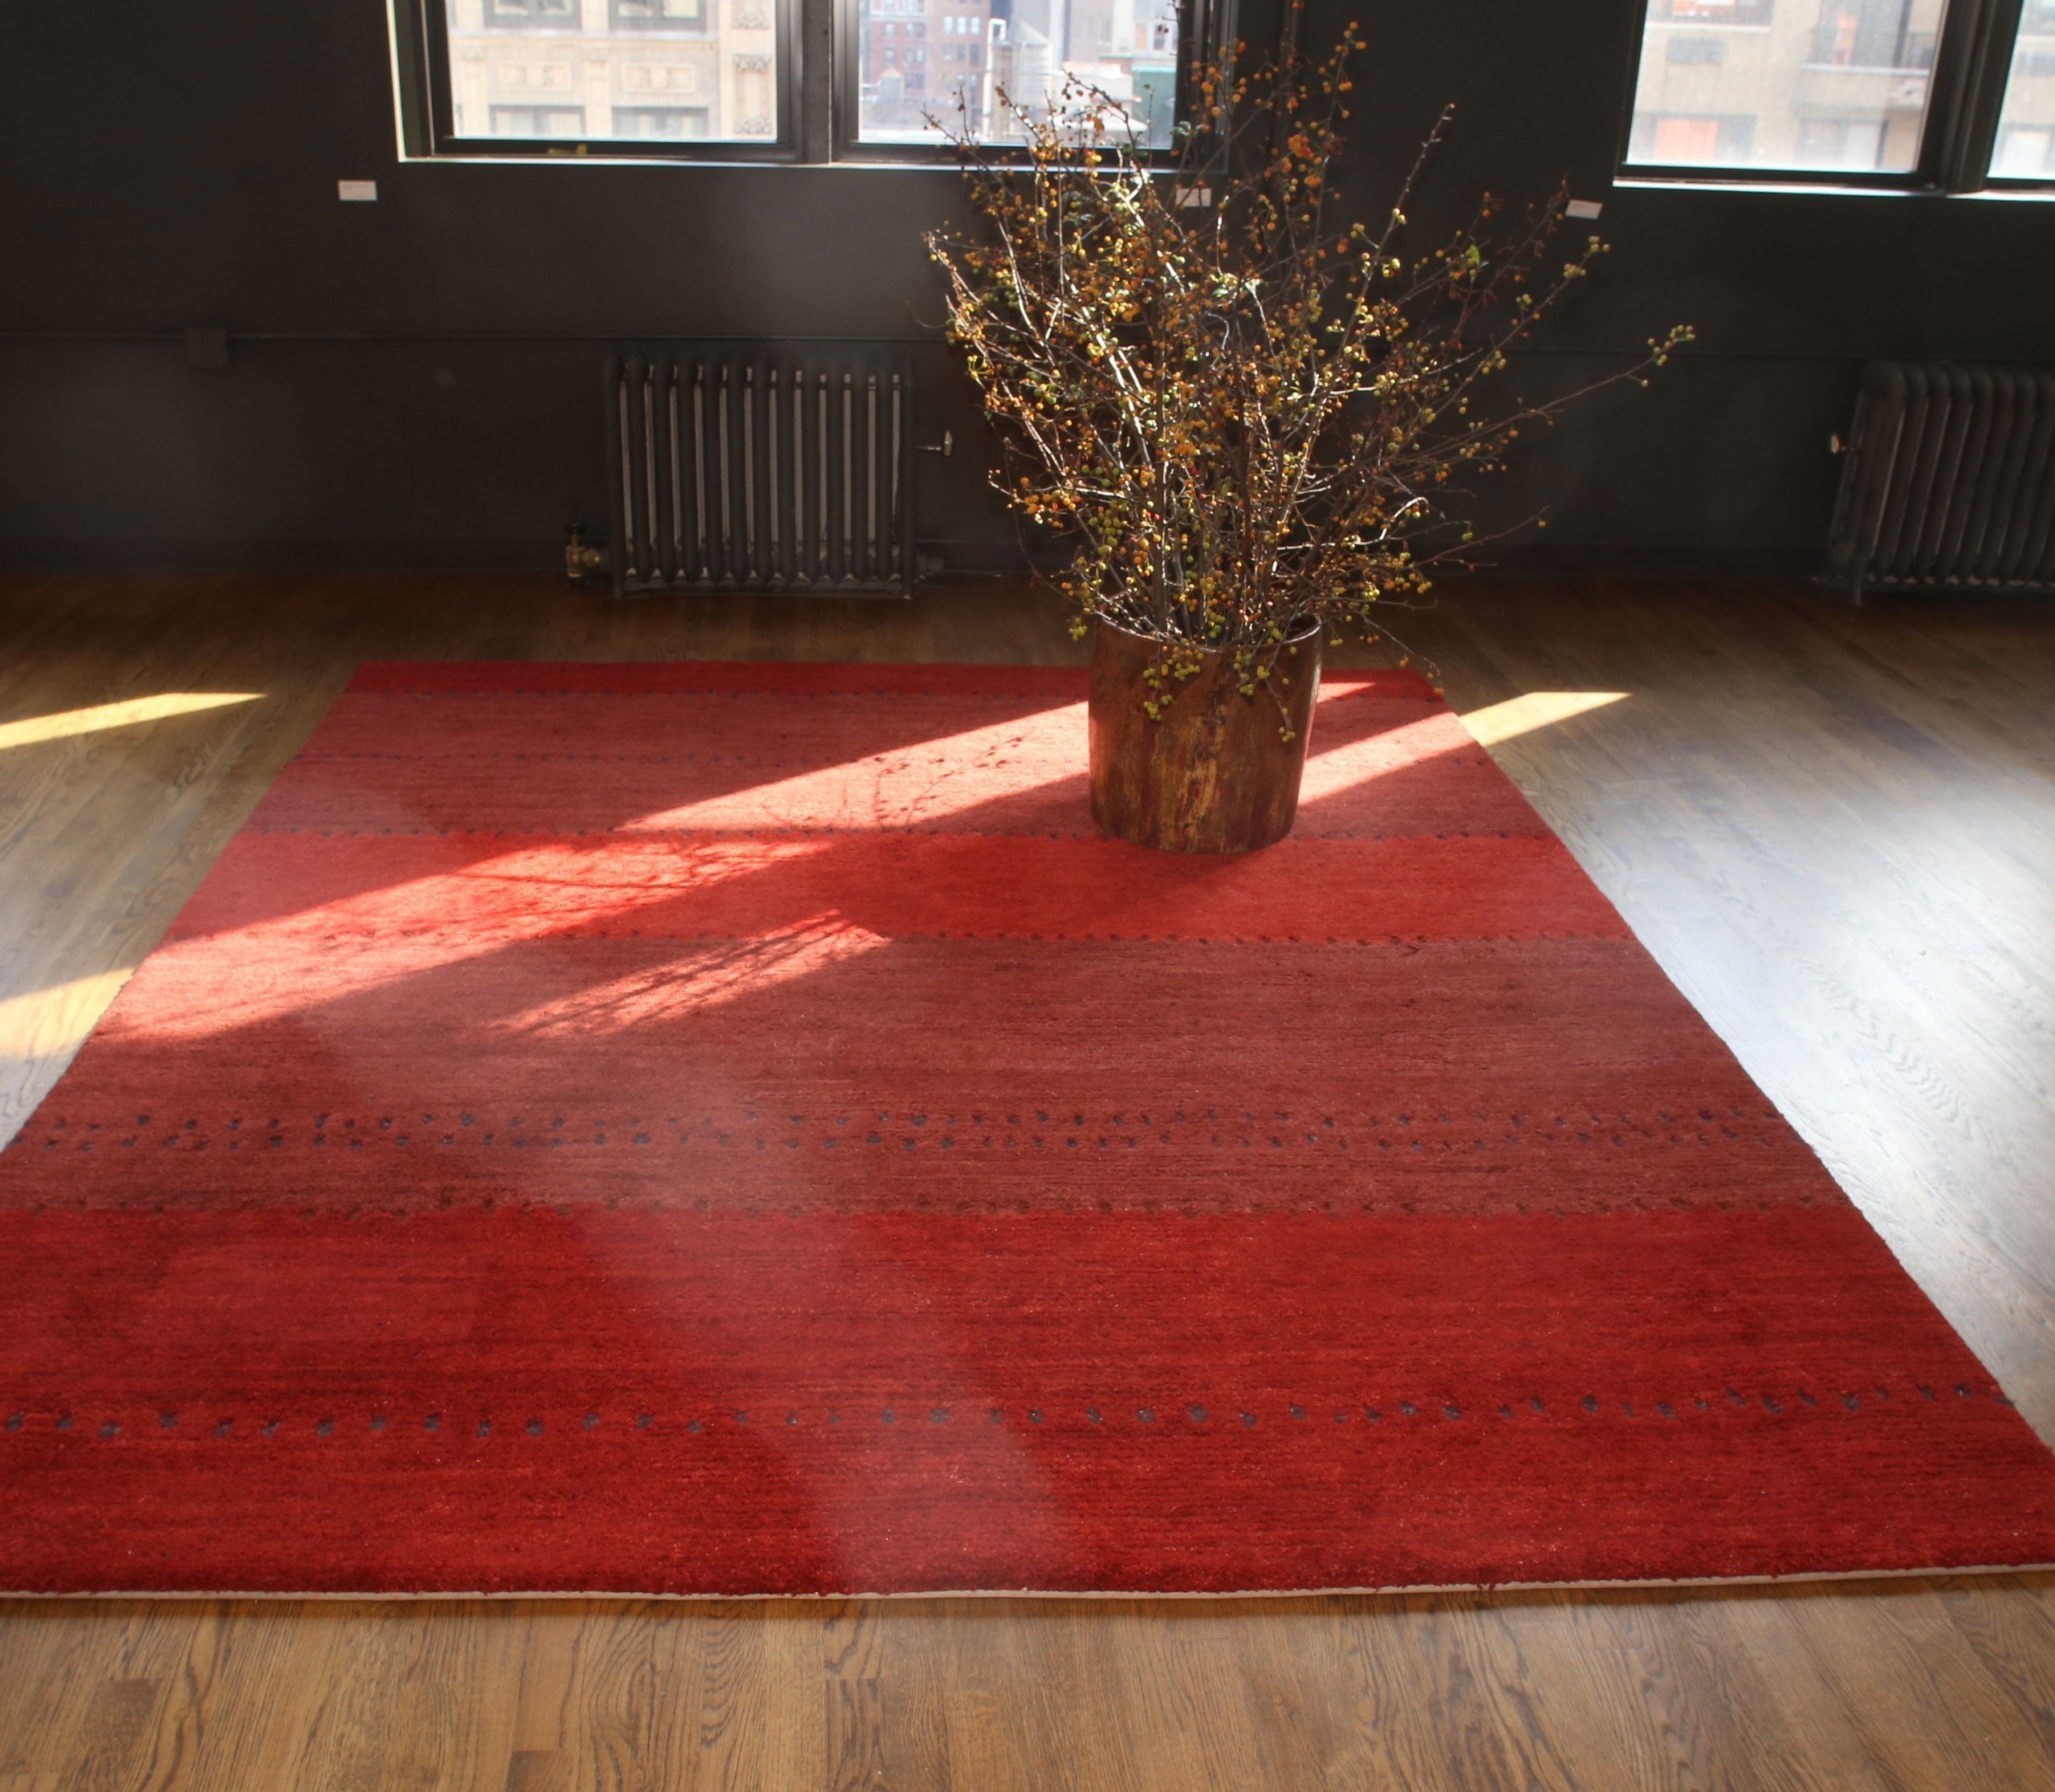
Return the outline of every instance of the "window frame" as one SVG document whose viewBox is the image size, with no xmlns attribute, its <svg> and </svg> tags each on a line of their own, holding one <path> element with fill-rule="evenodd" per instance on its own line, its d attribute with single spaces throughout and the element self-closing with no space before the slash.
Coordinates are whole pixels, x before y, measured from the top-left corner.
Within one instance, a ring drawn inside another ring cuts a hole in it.
<svg viewBox="0 0 2055 1792">
<path fill-rule="evenodd" d="M 1621 182 L 1722 189 L 1772 189 L 1949 194 L 2055 188 L 2055 173 L 2045 178 L 1993 176 L 1989 166 L 2025 0 L 1949 0 L 1937 35 L 1919 156 L 1913 168 L 1902 172 L 1709 166 L 1634 160 L 1631 153 L 1639 79 L 1648 44 L 1650 14 L 1662 0 L 1642 0 L 1631 10 L 1632 24 L 1615 177 Z M 1682 28 L 1717 21 L 1678 21 Z"/>
<path fill-rule="evenodd" d="M 775 139 L 505 138 L 458 135 L 454 128 L 454 92 L 447 18 L 454 0 L 390 0 L 401 149 L 406 158 L 608 162 L 956 166 L 956 153 L 948 144 L 863 141 L 860 137 L 860 0 L 763 0 L 774 8 L 779 126 Z M 1231 43 L 1247 14 L 1270 11 L 1269 0 L 1178 0 L 1175 117 L 1182 123 L 1194 116 L 1190 72 L 1195 60 Z M 1005 164 L 1022 157 L 1007 146 L 994 145 L 991 160 Z M 651 37 L 666 37 L 689 28 L 661 25 L 643 27 Z M 705 0 L 717 33 L 722 0 Z M 1166 168 L 1177 160 L 1174 149 L 1150 158 Z M 581 36 L 574 26 L 560 32 L 567 42 Z"/>
<path fill-rule="evenodd" d="M 798 161 L 801 142 L 799 66 L 795 14 L 807 0 L 764 0 L 774 8 L 774 88 L 778 106 L 778 132 L 763 138 L 643 139 L 586 136 L 559 139 L 461 136 L 454 128 L 454 94 L 446 18 L 454 0 L 394 0 L 395 71 L 404 153 L 410 159 L 471 159 L 619 162 L 684 161 L 776 163 Z M 608 0 L 608 30 L 662 42 L 684 39 L 692 28 L 666 24 L 616 27 L 612 0 Z M 718 32 L 719 0 L 705 0 L 705 10 Z M 568 28 L 560 34 L 567 43 L 583 40 L 583 32 Z"/>
</svg>

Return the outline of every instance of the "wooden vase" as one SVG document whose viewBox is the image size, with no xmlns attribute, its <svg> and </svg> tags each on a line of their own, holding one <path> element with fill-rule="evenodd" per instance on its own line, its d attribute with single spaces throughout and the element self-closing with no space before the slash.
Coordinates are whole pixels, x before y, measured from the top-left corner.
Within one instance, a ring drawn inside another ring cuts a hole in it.
<svg viewBox="0 0 2055 1792">
<path fill-rule="evenodd" d="M 1319 629 L 1314 625 L 1284 644 L 1269 677 L 1251 698 L 1241 694 L 1229 651 L 1209 651 L 1197 674 L 1186 681 L 1166 680 L 1167 703 L 1158 719 L 1151 720 L 1143 704 L 1156 693 L 1144 676 L 1158 662 L 1158 644 L 1099 621 L 1094 627 L 1089 703 L 1089 764 L 1093 817 L 1108 835 L 1159 849 L 1210 853 L 1241 853 L 1271 844 L 1288 834 L 1295 818 L 1321 661 Z"/>
</svg>

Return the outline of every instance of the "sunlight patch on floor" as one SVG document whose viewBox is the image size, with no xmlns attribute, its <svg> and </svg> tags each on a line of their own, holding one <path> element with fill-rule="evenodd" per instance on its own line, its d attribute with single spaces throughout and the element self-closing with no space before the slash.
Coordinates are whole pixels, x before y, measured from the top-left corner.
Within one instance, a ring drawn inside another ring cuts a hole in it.
<svg viewBox="0 0 2055 1792">
<path fill-rule="evenodd" d="M 1536 691 L 1466 713 L 1462 720 L 1479 743 L 1489 747 L 1626 700 L 1630 694 L 1618 691 Z"/>
<path fill-rule="evenodd" d="M 123 700 L 0 723 L 0 751 L 35 745 L 116 728 L 131 727 L 261 700 L 261 692 L 172 692 Z"/>
<path fill-rule="evenodd" d="M 83 1041 L 133 971 L 134 966 L 125 965 L 31 992 L 0 1000 L 0 1061 L 32 1062 L 74 1050 Z"/>
</svg>

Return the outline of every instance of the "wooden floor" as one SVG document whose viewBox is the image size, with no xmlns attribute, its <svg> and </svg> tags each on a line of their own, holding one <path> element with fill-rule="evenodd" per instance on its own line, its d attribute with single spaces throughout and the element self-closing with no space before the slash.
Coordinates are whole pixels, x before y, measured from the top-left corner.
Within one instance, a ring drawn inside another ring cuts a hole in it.
<svg viewBox="0 0 2055 1792">
<path fill-rule="evenodd" d="M 978 1600 L 837 1603 L 17 1603 L 0 1606 L 0 1792 L 82 1788 L 2055 1788 L 2055 1575 L 1722 1590 L 1188 1602 Z M 1465 712 L 1487 711 L 1500 759 L 2041 1431 L 2055 1428 L 2055 605 L 1901 600 L 1857 610 L 1805 593 L 1491 588 L 1455 594 L 1416 629 Z M 360 659 L 380 657 L 1067 659 L 1076 653 L 1050 605 L 1004 585 L 965 586 L 906 604 L 696 600 L 621 606 L 540 578 L 180 578 L 0 582 L 0 1136 L 16 1126 Z M 1565 720 L 1571 702 L 1512 703 L 1528 693 L 1620 694 Z"/>
</svg>

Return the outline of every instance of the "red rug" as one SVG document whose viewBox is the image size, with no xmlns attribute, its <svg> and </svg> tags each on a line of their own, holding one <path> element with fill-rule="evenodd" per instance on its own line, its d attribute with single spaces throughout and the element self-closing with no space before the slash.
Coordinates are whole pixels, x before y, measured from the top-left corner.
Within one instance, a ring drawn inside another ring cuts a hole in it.
<svg viewBox="0 0 2055 1792">
<path fill-rule="evenodd" d="M 820 1592 L 997 1589 L 1197 1591 L 1827 1574 L 2055 1562 L 2055 1460 L 1454 715 L 1405 673 L 1329 681 L 1296 836 L 1246 861 L 1157 856 L 1097 839 L 1085 812 L 1082 673 L 1000 667 L 400 665 L 366 668 L 242 833 L 0 1164 L 0 1588 L 25 1590 Z"/>
</svg>

